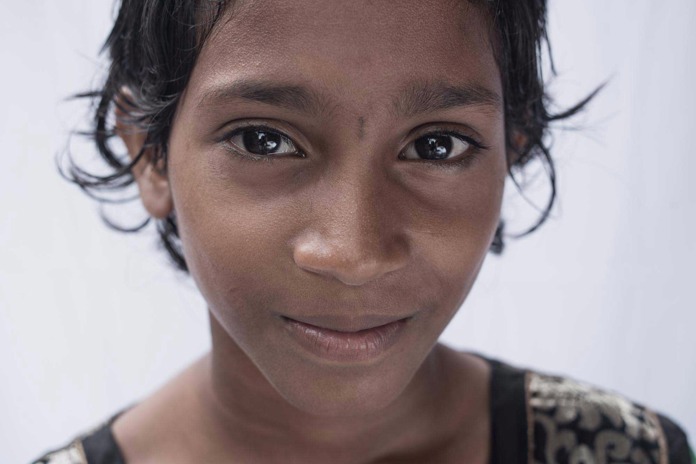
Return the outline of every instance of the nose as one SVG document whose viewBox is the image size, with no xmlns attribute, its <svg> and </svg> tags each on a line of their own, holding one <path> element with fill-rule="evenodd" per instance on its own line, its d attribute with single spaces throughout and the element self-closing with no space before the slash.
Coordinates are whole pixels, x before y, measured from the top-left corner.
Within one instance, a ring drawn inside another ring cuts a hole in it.
<svg viewBox="0 0 696 464">
<path fill-rule="evenodd" d="M 380 187 L 373 185 L 376 181 L 369 179 L 370 174 L 362 172 L 366 175 L 356 182 L 348 180 L 328 182 L 312 197 L 321 199 L 312 202 L 309 225 L 294 243 L 293 258 L 297 266 L 306 271 L 330 277 L 350 286 L 359 286 L 378 279 L 405 266 L 408 259 L 409 249 L 406 237 L 399 228 L 398 212 L 389 205 L 385 195 L 379 195 Z"/>
</svg>

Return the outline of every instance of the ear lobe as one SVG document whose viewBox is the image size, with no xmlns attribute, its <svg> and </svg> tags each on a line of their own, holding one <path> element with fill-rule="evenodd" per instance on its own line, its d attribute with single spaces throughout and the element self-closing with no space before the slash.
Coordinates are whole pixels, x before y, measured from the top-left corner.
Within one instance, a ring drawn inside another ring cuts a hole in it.
<svg viewBox="0 0 696 464">
<path fill-rule="evenodd" d="M 173 203 L 169 181 L 166 175 L 159 171 L 156 166 L 150 163 L 147 152 L 134 168 L 134 175 L 139 189 L 141 200 L 143 205 L 150 215 L 157 219 L 164 219 L 173 211 Z M 140 170 L 136 175 L 136 169 L 141 164 L 146 164 Z"/>
<path fill-rule="evenodd" d="M 518 130 L 514 130 L 511 136 L 511 143 L 507 150 L 508 169 L 512 167 L 516 162 L 518 162 L 524 152 L 527 148 L 527 145 L 529 141 L 529 137 L 523 133 Z"/>
<path fill-rule="evenodd" d="M 143 205 L 150 215 L 158 219 L 165 219 L 173 211 L 173 201 L 170 188 L 170 184 L 167 176 L 160 167 L 153 164 L 153 149 L 147 148 L 132 168 L 132 172 L 138 186 L 141 199 Z M 132 101 L 132 94 L 129 89 L 124 87 L 116 98 L 115 104 L 116 128 L 116 133 L 124 143 L 126 147 L 131 160 L 135 159 L 143 149 L 147 136 L 147 132 L 132 121 L 134 108 L 127 102 Z"/>
</svg>

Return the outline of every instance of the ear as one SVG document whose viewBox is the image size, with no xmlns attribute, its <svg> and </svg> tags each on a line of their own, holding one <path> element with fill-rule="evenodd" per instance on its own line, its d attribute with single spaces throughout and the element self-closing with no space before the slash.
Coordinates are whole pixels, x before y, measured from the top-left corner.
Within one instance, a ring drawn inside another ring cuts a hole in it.
<svg viewBox="0 0 696 464">
<path fill-rule="evenodd" d="M 507 153 L 506 151 L 508 165 L 508 169 L 514 165 L 519 159 L 526 148 L 529 140 L 528 136 L 522 132 L 516 129 L 514 129 L 511 135 L 510 144 L 507 148 Z"/>
<path fill-rule="evenodd" d="M 153 156 L 153 149 L 147 149 L 133 167 L 132 171 L 138 186 L 142 204 L 150 215 L 158 219 L 165 219 L 173 211 L 173 201 L 168 178 L 161 168 L 152 162 Z M 116 134 L 123 140 L 132 161 L 139 154 L 146 141 L 147 132 L 132 121 L 133 113 L 138 111 L 130 105 L 133 100 L 131 91 L 124 87 L 116 98 L 115 104 L 116 128 Z"/>
</svg>

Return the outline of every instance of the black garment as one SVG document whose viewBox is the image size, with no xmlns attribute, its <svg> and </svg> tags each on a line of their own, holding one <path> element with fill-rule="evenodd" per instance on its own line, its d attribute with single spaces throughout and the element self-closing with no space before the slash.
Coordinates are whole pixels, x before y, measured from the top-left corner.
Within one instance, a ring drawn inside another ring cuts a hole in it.
<svg viewBox="0 0 696 464">
<path fill-rule="evenodd" d="M 574 462 L 584 464 L 696 464 L 684 431 L 671 420 L 623 397 L 570 379 L 518 368 L 478 355 L 490 363 L 492 369 L 490 386 L 491 438 L 491 464 L 564 464 Z M 67 446 L 36 460 L 33 464 L 126 464 L 111 431 L 111 425 L 121 412 L 96 429 L 79 437 Z"/>
</svg>

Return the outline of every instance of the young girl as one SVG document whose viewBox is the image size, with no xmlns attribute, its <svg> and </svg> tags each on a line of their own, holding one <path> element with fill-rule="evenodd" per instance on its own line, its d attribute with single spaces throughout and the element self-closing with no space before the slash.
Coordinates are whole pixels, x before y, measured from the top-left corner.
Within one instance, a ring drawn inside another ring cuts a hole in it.
<svg viewBox="0 0 696 464">
<path fill-rule="evenodd" d="M 156 223 L 165 247 L 178 267 L 189 272 L 208 303 L 213 350 L 160 390 L 36 463 L 469 463 L 689 463 L 693 461 L 684 432 L 668 418 L 620 396 L 567 379 L 522 369 L 438 343 L 438 338 L 468 294 L 488 251 L 502 252 L 501 202 L 505 177 L 537 157 L 546 163 L 553 183 L 553 163 L 544 139 L 550 122 L 574 115 L 588 100 L 561 114 L 550 114 L 538 60 L 546 34 L 544 0 L 406 0 L 401 2 L 282 0 L 123 0 L 108 45 L 112 64 L 104 88 L 90 95 L 98 100 L 94 137 L 99 153 L 114 172 L 97 177 L 73 165 L 71 178 L 90 193 L 122 189 L 136 181 L 143 205 Z M 125 142 L 127 155 L 113 152 L 107 140 L 115 134 Z M 540 223 L 553 205 L 553 193 Z"/>
</svg>

